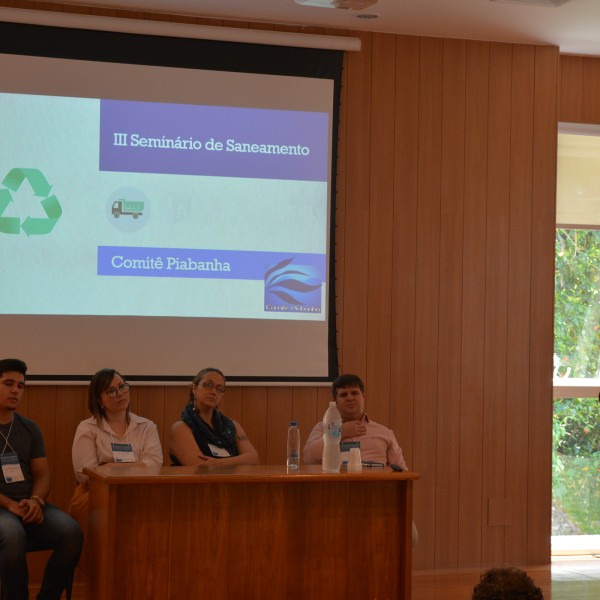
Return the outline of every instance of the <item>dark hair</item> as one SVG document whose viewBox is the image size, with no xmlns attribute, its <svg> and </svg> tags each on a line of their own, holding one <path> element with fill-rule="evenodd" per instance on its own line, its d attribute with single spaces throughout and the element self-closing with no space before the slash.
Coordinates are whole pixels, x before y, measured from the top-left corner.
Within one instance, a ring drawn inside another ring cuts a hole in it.
<svg viewBox="0 0 600 600">
<path fill-rule="evenodd" d="M 544 600 L 542 591 L 527 574 L 525 571 L 514 567 L 507 567 L 503 568 L 491 568 L 482 575 L 479 584 L 475 586 L 473 593 L 472 600 Z"/>
<path fill-rule="evenodd" d="M 7 372 L 18 372 L 22 374 L 24 378 L 26 377 L 27 367 L 26 363 L 19 359 L 10 358 L 0 359 L 0 376 Z"/>
<path fill-rule="evenodd" d="M 122 375 L 117 370 L 109 368 L 103 368 L 94 374 L 90 382 L 88 390 L 88 409 L 99 423 L 104 415 L 104 410 L 100 401 L 101 394 L 109 388 L 114 377 L 118 375 L 124 379 Z M 126 412 L 126 420 L 129 424 L 129 414 L 130 410 L 128 405 Z"/>
<path fill-rule="evenodd" d="M 364 394 L 365 388 L 364 384 L 362 380 L 359 376 L 352 374 L 342 374 L 335 379 L 332 383 L 332 387 L 331 389 L 333 398 L 336 399 L 337 397 L 337 390 L 341 388 L 355 387 L 359 387 L 362 393 Z"/>
<path fill-rule="evenodd" d="M 205 368 L 198 372 L 192 381 L 192 385 L 190 387 L 190 392 L 189 403 L 194 404 L 195 399 L 193 393 L 193 387 L 198 385 L 199 382 L 209 373 L 214 372 L 219 374 L 223 379 L 226 383 L 226 378 L 222 371 L 216 368 L 209 367 Z"/>
</svg>

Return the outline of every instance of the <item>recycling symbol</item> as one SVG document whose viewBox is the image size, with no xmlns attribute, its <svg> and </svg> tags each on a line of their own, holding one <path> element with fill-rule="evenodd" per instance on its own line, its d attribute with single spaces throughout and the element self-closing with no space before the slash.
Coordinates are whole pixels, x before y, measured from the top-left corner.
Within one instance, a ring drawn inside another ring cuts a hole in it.
<svg viewBox="0 0 600 600">
<path fill-rule="evenodd" d="M 5 177 L 2 182 L 4 189 L 0 188 L 0 233 L 13 234 L 19 234 L 22 229 L 27 236 L 49 234 L 53 229 L 62 214 L 62 209 L 58 200 L 55 195 L 50 195 L 51 187 L 43 173 L 39 169 L 21 168 L 13 168 Z M 27 216 L 22 223 L 20 217 L 6 217 L 2 216 L 8 206 L 14 201 L 11 192 L 17 192 L 24 181 L 28 182 L 36 197 L 42 198 L 40 202 L 47 218 Z"/>
</svg>

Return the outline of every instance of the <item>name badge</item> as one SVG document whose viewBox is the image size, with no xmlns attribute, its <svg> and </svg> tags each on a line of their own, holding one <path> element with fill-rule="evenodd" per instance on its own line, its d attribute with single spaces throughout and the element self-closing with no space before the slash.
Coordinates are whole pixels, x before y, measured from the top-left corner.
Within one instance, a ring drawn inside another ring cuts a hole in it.
<svg viewBox="0 0 600 600">
<path fill-rule="evenodd" d="M 8 452 L 0 457 L 2 472 L 6 483 L 12 483 L 26 480 L 21 468 L 17 454 L 13 452 Z"/>
<path fill-rule="evenodd" d="M 229 457 L 231 456 L 229 452 L 225 449 L 214 445 L 209 443 L 208 445 L 211 452 L 214 457 L 222 458 Z"/>
<path fill-rule="evenodd" d="M 343 465 L 347 465 L 349 461 L 350 450 L 353 448 L 360 448 L 360 441 L 349 441 L 347 442 L 342 442 L 340 450 L 341 450 L 341 457 Z"/>
<path fill-rule="evenodd" d="M 111 443 L 112 451 L 115 464 L 116 463 L 127 463 L 136 462 L 133 452 L 131 444 L 127 443 Z"/>
</svg>

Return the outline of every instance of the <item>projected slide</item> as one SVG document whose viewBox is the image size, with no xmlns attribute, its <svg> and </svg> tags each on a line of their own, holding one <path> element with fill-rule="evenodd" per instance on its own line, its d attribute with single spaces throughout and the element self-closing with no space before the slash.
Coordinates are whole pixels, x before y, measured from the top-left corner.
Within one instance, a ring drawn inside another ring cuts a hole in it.
<svg viewBox="0 0 600 600">
<path fill-rule="evenodd" d="M 10 354 L 27 360 L 29 381 L 85 381 L 101 367 L 113 366 L 133 381 L 188 383 L 199 369 L 211 364 L 225 371 L 229 382 L 328 381 L 337 371 L 333 298 L 332 194 L 343 52 L 302 48 L 273 48 L 269 46 L 0 23 L 0 282 L 0 330 L 10 342 Z"/>
<path fill-rule="evenodd" d="M 0 136 L 4 150 L 0 168 L 0 246 L 3 281 L 10 282 L 11 293 L 0 296 L 1 313 L 18 315 L 81 315 L 201 317 L 324 321 L 325 317 L 328 236 L 329 116 L 328 112 L 4 93 L 0 95 Z"/>
</svg>

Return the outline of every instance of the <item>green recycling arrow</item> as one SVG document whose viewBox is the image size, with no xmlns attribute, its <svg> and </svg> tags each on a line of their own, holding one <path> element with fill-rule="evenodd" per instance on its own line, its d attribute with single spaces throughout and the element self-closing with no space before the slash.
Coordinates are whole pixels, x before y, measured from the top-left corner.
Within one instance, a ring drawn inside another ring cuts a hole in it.
<svg viewBox="0 0 600 600">
<path fill-rule="evenodd" d="M 0 232 L 10 234 L 20 234 L 20 219 L 17 217 L 0 217 Z"/>
<path fill-rule="evenodd" d="M 62 210 L 56 197 L 53 195 L 40 202 L 48 217 L 48 219 L 27 217 L 22 225 L 22 229 L 28 236 L 33 235 L 44 235 L 51 232 L 59 218 L 62 214 Z"/>
<path fill-rule="evenodd" d="M 1 183 L 8 189 L 0 189 L 0 233 L 19 234 L 21 227 L 27 236 L 36 235 L 45 235 L 51 232 L 62 214 L 62 209 L 58 200 L 55 195 L 49 196 L 51 186 L 42 172 L 37 169 L 21 168 L 13 168 L 5 177 Z M 27 217 L 21 225 L 19 217 L 1 217 L 5 210 L 13 199 L 9 190 L 16 192 L 25 180 L 29 183 L 35 195 L 44 198 L 40 203 L 48 218 Z"/>
<path fill-rule="evenodd" d="M 13 200 L 9 190 L 5 189 L 0 189 L 0 215 L 2 215 L 4 211 Z"/>
<path fill-rule="evenodd" d="M 2 183 L 7 188 L 13 191 L 17 191 L 24 180 L 27 180 L 31 186 L 36 196 L 41 197 L 46 197 L 50 193 L 51 187 L 42 172 L 37 169 L 14 168 L 6 175 Z"/>
<path fill-rule="evenodd" d="M 1 217 L 4 211 L 13 200 L 9 190 L 7 189 L 0 189 L 0 233 L 16 234 L 20 234 L 20 222 L 19 218 L 11 217 Z"/>
</svg>

